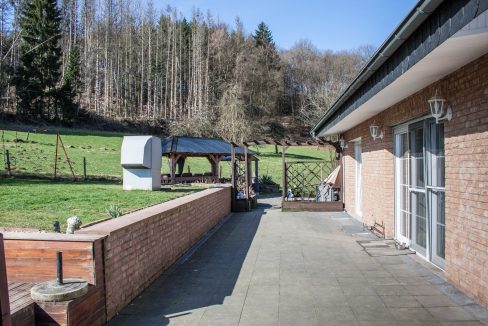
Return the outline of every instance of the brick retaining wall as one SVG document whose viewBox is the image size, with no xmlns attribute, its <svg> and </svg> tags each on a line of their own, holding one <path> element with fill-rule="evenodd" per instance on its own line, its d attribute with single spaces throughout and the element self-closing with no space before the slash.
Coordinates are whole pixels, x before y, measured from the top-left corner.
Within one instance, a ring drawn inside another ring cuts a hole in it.
<svg viewBox="0 0 488 326">
<path fill-rule="evenodd" d="M 107 319 L 111 318 L 138 295 L 166 269 L 170 266 L 199 240 L 206 233 L 231 211 L 231 187 L 209 189 L 141 210 L 130 214 L 83 229 L 76 234 L 91 234 L 106 235 L 104 249 Z"/>
</svg>

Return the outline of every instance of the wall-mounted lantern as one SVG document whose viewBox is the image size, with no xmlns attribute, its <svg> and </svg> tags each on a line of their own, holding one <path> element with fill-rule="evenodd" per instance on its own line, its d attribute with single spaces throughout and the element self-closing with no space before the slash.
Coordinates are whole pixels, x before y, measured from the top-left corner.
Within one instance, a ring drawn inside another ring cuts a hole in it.
<svg viewBox="0 0 488 326">
<path fill-rule="evenodd" d="M 445 114 L 444 111 L 444 107 L 446 104 L 446 99 L 443 98 L 437 95 L 437 91 L 436 90 L 436 94 L 430 99 L 428 101 L 432 117 L 436 119 L 436 120 L 437 125 L 441 120 L 446 120 L 450 121 L 452 118 L 452 110 L 450 105 L 448 105 Z"/>
<path fill-rule="evenodd" d="M 377 125 L 375 121 L 369 126 L 370 130 L 370 133 L 374 141 L 379 138 L 379 139 L 383 139 L 384 135 L 384 134 L 383 130 L 380 130 L 380 128 L 378 124 Z"/>
</svg>

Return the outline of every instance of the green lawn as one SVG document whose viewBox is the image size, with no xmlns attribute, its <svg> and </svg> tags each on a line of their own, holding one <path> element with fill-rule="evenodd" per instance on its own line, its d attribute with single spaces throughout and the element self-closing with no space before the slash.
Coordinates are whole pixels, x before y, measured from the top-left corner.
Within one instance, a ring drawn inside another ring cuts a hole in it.
<svg viewBox="0 0 488 326">
<path fill-rule="evenodd" d="M 87 161 L 87 176 L 102 176 L 121 177 L 122 171 L 120 164 L 120 150 L 123 135 L 118 133 L 61 130 L 60 134 L 74 168 L 76 175 L 81 176 L 83 172 L 83 156 Z M 15 173 L 20 173 L 52 175 L 54 170 L 56 135 L 48 134 L 4 131 L 4 141 L 0 144 L 10 151 L 12 164 L 16 167 Z M 281 184 L 281 147 L 278 148 L 279 152 L 275 154 L 274 146 L 269 145 L 250 148 L 258 153 L 259 160 L 259 175 L 270 175 L 276 183 Z M 330 150 L 316 147 L 289 147 L 287 151 L 287 161 L 298 161 L 322 159 L 327 159 L 333 154 Z M 189 168 L 192 173 L 202 173 L 210 171 L 210 163 L 204 158 L 189 158 L 186 162 L 184 169 L 185 173 Z M 69 167 L 64 158 L 64 154 L 62 151 L 58 159 L 59 175 L 70 175 Z M 222 177 L 230 177 L 230 164 L 226 162 L 221 162 Z M 169 173 L 169 168 L 167 160 L 163 158 L 162 173 Z M 4 165 L 3 158 L 0 158 L 2 165 Z M 6 173 L 4 168 L 1 173 Z M 17 143 L 14 139 L 20 139 Z"/>
<path fill-rule="evenodd" d="M 201 189 L 197 187 L 183 186 L 168 188 L 164 187 L 161 191 L 123 191 L 121 185 L 113 182 L 81 182 L 42 180 L 10 179 L 0 178 L 0 195 L 2 208 L 0 212 L 0 227 L 18 227 L 51 230 L 53 221 L 60 220 L 63 232 L 66 227 L 66 219 L 74 215 L 79 216 L 84 224 L 107 217 L 105 209 L 112 204 L 118 205 L 126 213 L 145 207 L 173 199 L 192 193 Z"/>
<path fill-rule="evenodd" d="M 132 191 L 128 192 L 123 191 L 120 182 L 69 181 L 10 179 L 0 178 L 0 198 L 2 205 L 0 212 L 0 227 L 22 227 L 51 230 L 53 221 L 58 220 L 63 224 L 69 216 L 79 215 L 84 223 L 106 218 L 105 209 L 112 204 L 117 204 L 126 212 L 169 200 L 197 190 L 190 187 L 182 187 L 172 190 L 167 189 L 157 192 Z M 83 156 L 87 161 L 87 176 L 104 176 L 121 178 L 122 172 L 120 165 L 120 150 L 123 134 L 65 129 L 61 131 L 61 136 L 77 176 L 83 176 Z M 4 153 L 4 148 L 9 150 L 14 174 L 30 174 L 52 176 L 54 169 L 56 136 L 51 129 L 51 134 L 7 131 L 2 132 L 0 127 L 0 151 Z M 281 186 L 281 147 L 276 155 L 274 146 L 259 146 L 250 149 L 257 152 L 259 160 L 259 176 L 268 175 Z M 304 161 L 330 158 L 334 153 L 327 149 L 315 147 L 289 147 L 287 151 L 287 161 Z M 204 158 L 188 158 L 184 168 L 185 173 L 189 168 L 192 173 L 202 173 L 210 171 L 210 163 Z M 69 176 L 70 172 L 62 151 L 58 160 L 59 175 Z M 230 177 L 230 162 L 221 162 L 222 177 Z M 3 154 L 0 158 L 0 174 L 6 174 Z M 162 173 L 169 173 L 168 161 L 163 158 Z"/>
<path fill-rule="evenodd" d="M 75 132 L 66 130 L 61 130 L 61 137 L 71 162 L 72 162 L 75 174 L 79 176 L 83 175 L 83 157 L 86 157 L 87 163 L 87 175 L 100 176 L 121 176 L 122 170 L 120 166 L 120 149 L 122 142 L 122 135 L 113 133 L 93 132 L 88 133 L 84 131 Z M 3 152 L 3 147 L 9 150 L 12 165 L 16 167 L 15 172 L 33 174 L 52 175 L 54 171 L 56 135 L 52 134 L 31 133 L 8 131 L 3 132 L 4 141 L 1 141 L 2 133 L 0 130 L 0 143 L 2 154 L 1 160 L 3 172 L 5 175 Z M 64 153 L 60 148 L 58 161 L 59 175 L 70 175 L 69 167 L 64 158 Z"/>
</svg>

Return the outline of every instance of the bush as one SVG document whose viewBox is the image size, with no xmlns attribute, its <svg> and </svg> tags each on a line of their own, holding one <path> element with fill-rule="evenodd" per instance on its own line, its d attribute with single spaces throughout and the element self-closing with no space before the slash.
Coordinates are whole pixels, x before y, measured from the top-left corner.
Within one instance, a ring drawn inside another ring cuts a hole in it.
<svg viewBox="0 0 488 326">
<path fill-rule="evenodd" d="M 106 208 L 106 212 L 109 217 L 112 218 L 116 218 L 122 215 L 123 215 L 121 208 L 117 205 L 113 204 Z"/>
<path fill-rule="evenodd" d="M 277 184 L 273 181 L 271 176 L 267 175 L 261 175 L 263 176 L 259 177 L 259 182 L 260 184 L 269 185 L 273 185 Z"/>
</svg>

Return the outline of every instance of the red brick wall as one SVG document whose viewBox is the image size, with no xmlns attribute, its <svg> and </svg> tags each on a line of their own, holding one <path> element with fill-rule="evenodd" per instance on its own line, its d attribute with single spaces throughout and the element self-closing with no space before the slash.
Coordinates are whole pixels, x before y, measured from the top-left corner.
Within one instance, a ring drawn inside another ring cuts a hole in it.
<svg viewBox="0 0 488 326">
<path fill-rule="evenodd" d="M 345 208 L 349 213 L 368 225 L 373 225 L 375 221 L 379 223 L 385 223 L 385 229 L 387 237 L 392 237 L 393 221 L 391 214 L 393 211 L 393 193 L 394 189 L 393 172 L 393 166 L 392 139 L 391 128 L 384 128 L 384 138 L 373 141 L 370 135 L 369 126 L 374 120 L 365 122 L 353 130 L 345 134 L 345 139 L 349 140 L 361 138 L 362 163 L 362 172 L 361 179 L 362 183 L 361 202 L 362 217 L 356 216 L 355 197 L 355 191 L 356 163 L 354 151 L 354 143 L 349 143 L 344 155 L 345 173 Z M 377 118 L 376 122 L 383 125 L 384 121 L 380 122 Z"/>
<path fill-rule="evenodd" d="M 429 113 L 427 101 L 437 90 L 447 98 L 453 109 L 453 120 L 445 123 L 446 179 L 446 276 L 448 280 L 465 292 L 471 295 L 484 305 L 488 306 L 488 79 L 488 54 L 484 56 L 389 108 L 376 116 L 345 133 L 344 138 L 349 141 L 361 137 L 363 154 L 362 183 L 362 209 L 364 222 L 370 225 L 376 220 L 386 222 L 387 237 L 393 237 L 394 201 L 394 185 L 392 127 Z M 354 145 L 351 142 L 345 152 L 345 209 L 353 215 L 355 211 L 355 178 Z M 374 120 L 384 127 L 385 139 L 373 141 L 369 132 L 369 126 Z"/>
<path fill-rule="evenodd" d="M 140 293 L 166 269 L 171 265 L 224 217 L 230 213 L 231 195 L 231 187 L 209 189 L 135 212 L 115 219 L 100 223 L 79 231 L 79 233 L 103 234 L 108 236 L 105 240 L 105 273 L 107 316 L 109 320 Z"/>
</svg>

